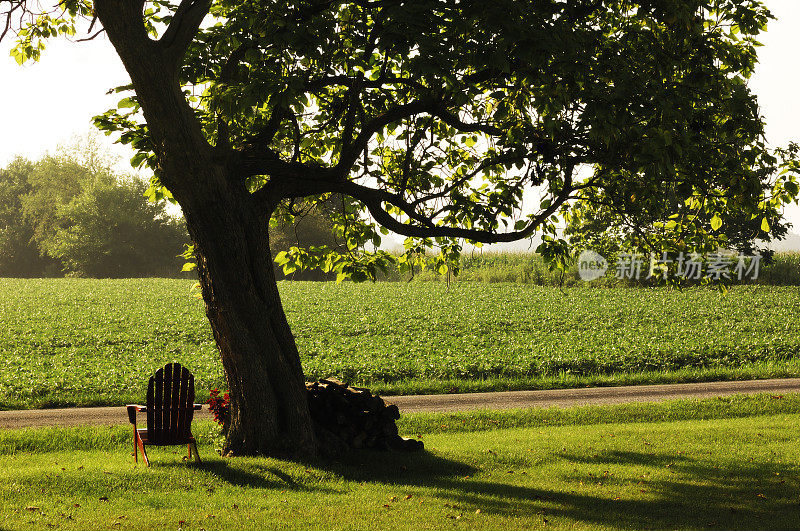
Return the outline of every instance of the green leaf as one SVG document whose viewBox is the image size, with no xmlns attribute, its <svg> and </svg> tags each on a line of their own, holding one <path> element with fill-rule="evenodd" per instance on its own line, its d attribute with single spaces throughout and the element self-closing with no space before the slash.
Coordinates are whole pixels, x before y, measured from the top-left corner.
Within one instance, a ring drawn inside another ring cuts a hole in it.
<svg viewBox="0 0 800 531">
<path fill-rule="evenodd" d="M 716 231 L 720 229 L 722 225 L 722 220 L 719 216 L 719 215 L 715 214 L 710 220 L 711 226 L 714 231 Z"/>
<path fill-rule="evenodd" d="M 118 102 L 117 108 L 132 108 L 138 106 L 137 102 L 132 99 L 129 96 L 128 98 L 124 98 Z"/>
<path fill-rule="evenodd" d="M 761 229 L 764 232 L 768 233 L 770 230 L 770 226 L 766 217 L 762 218 Z"/>
<path fill-rule="evenodd" d="M 183 265 L 183 266 L 181 270 L 182 272 L 186 272 L 194 270 L 196 267 L 196 263 L 188 262 Z"/>
</svg>

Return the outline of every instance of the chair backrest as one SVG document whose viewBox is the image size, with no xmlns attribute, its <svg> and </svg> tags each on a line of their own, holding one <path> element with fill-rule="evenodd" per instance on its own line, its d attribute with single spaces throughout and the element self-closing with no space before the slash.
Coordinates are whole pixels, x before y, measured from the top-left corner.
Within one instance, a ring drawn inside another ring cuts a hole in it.
<svg viewBox="0 0 800 531">
<path fill-rule="evenodd" d="M 149 380 L 147 394 L 147 422 L 148 442 L 155 444 L 177 444 L 183 442 L 191 436 L 190 427 L 194 412 L 193 405 L 195 395 L 194 388 L 194 377 L 186 368 L 177 363 L 170 363 L 158 370 Z"/>
</svg>

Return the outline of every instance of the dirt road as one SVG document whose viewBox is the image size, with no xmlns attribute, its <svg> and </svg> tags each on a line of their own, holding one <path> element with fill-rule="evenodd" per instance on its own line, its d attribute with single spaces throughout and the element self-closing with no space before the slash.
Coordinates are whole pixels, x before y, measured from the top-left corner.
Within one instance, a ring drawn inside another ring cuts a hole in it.
<svg viewBox="0 0 800 531">
<path fill-rule="evenodd" d="M 771 394 L 800 393 L 800 378 L 745 381 L 590 388 L 552 390 L 405 396 L 386 397 L 387 401 L 398 405 L 402 412 L 450 412 L 483 409 L 507 409 L 537 407 L 567 407 L 635 402 L 652 402 L 683 398 L 702 398 L 740 394 L 770 393 Z M 89 425 L 115 425 L 128 423 L 125 407 L 106 407 L 10 411 L 0 411 L 0 428 Z M 212 418 L 205 407 L 195 418 Z"/>
</svg>

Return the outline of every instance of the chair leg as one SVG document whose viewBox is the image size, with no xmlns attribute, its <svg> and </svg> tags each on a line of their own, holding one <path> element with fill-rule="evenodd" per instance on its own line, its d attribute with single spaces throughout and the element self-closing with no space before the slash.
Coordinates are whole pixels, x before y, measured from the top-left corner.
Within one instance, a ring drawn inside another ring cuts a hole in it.
<svg viewBox="0 0 800 531">
<path fill-rule="evenodd" d="M 189 457 L 191 460 L 192 452 L 192 448 L 194 451 L 195 461 L 199 463 L 201 460 L 199 453 L 197 449 L 196 442 L 191 442 L 193 443 L 189 443 Z"/>
<path fill-rule="evenodd" d="M 146 453 L 145 446 L 143 442 L 137 433 L 137 437 L 136 438 L 138 446 L 142 453 L 144 461 L 146 466 L 149 467 L 149 461 L 148 457 Z"/>
<path fill-rule="evenodd" d="M 138 434 L 135 424 L 134 426 L 134 432 L 133 445 L 134 451 L 135 463 L 138 464 Z"/>
</svg>

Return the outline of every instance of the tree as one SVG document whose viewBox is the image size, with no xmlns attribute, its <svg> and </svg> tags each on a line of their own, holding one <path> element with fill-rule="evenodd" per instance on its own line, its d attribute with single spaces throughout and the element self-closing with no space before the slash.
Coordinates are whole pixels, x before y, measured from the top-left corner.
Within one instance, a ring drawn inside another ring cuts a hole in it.
<svg viewBox="0 0 800 531">
<path fill-rule="evenodd" d="M 51 237 L 41 243 L 43 249 L 48 255 L 58 259 L 63 263 L 66 271 L 92 277 L 138 277 L 158 275 L 170 270 L 177 271 L 180 264 L 178 254 L 186 243 L 186 230 L 182 223 L 166 215 L 163 203 L 148 202 L 144 195 L 148 185 L 136 179 L 120 180 L 113 175 L 103 179 L 97 179 L 84 188 L 80 194 L 58 210 L 58 222 Z"/>
<path fill-rule="evenodd" d="M 69 273 L 83 276 L 104 277 L 149 276 L 177 271 L 181 262 L 178 256 L 188 239 L 182 222 L 167 215 L 164 202 L 148 202 L 144 195 L 149 186 L 139 179 L 119 177 L 111 169 L 111 161 L 90 139 L 59 149 L 57 155 L 48 155 L 34 163 L 18 158 L 0 173 L 0 275 L 26 277 Z"/>
<path fill-rule="evenodd" d="M 787 194 L 786 185 L 794 195 L 792 182 L 778 182 L 770 191 L 758 217 L 746 211 L 734 211 L 727 214 L 725 222 L 714 208 L 699 208 L 688 194 L 673 183 L 664 182 L 659 190 L 643 193 L 639 190 L 585 190 L 581 201 L 575 203 L 567 217 L 566 237 L 576 253 L 589 248 L 610 259 L 622 251 L 643 251 L 654 254 L 665 251 L 677 253 L 689 250 L 714 252 L 717 245 L 750 256 L 758 253 L 767 264 L 772 260 L 774 252 L 765 245 L 774 239 L 781 240 L 792 226 L 783 217 L 781 208 L 785 201 L 776 195 Z M 716 233 L 716 238 L 706 238 L 706 233 Z M 686 236 L 695 238 L 694 242 L 686 242 Z M 627 208 L 619 208 L 627 201 Z M 763 228 L 766 223 L 768 231 Z"/>
<path fill-rule="evenodd" d="M 68 156 L 48 154 L 34 164 L 27 177 L 29 191 L 21 199 L 24 216 L 33 229 L 33 240 L 38 244 L 41 253 L 45 254 L 48 243 L 53 241 L 59 224 L 62 220 L 59 212 L 97 178 L 111 178 L 107 173 L 97 174 Z"/>
<path fill-rule="evenodd" d="M 37 277 L 50 272 L 58 272 L 57 264 L 41 255 L 34 238 L 34 229 L 32 221 L 26 217 L 23 208 L 23 198 L 32 191 L 28 178 L 33 171 L 34 164 L 18 156 L 4 169 L 0 170 L 0 276 L 9 277 Z"/>
<path fill-rule="evenodd" d="M 285 214 L 287 201 L 322 199 L 334 192 L 349 198 L 335 220 L 349 251 L 295 257 L 357 280 L 369 278 L 392 259 L 385 252 L 349 252 L 381 238 L 376 224 L 407 237 L 408 252 L 438 246 L 442 265 L 460 251 L 460 239 L 478 242 L 512 241 L 543 232 L 543 253 L 554 260 L 565 242 L 555 237 L 557 216 L 587 189 L 610 190 L 634 181 L 646 187 L 667 181 L 684 184 L 689 197 L 718 208 L 723 219 L 736 209 L 758 216 L 763 207 L 765 175 L 773 175 L 780 161 L 766 150 L 757 103 L 745 84 L 756 62 L 756 37 L 770 17 L 764 5 L 754 0 L 494 0 L 350 0 L 183 0 L 176 5 L 165 0 L 63 0 L 60 13 L 35 17 L 18 31 L 14 54 L 20 62 L 39 55 L 44 37 L 75 32 L 75 18 L 86 17 L 100 23 L 130 75 L 129 95 L 95 122 L 139 150 L 132 162 L 154 169 L 153 196 L 170 195 L 181 205 L 192 240 L 207 313 L 219 349 L 232 399 L 226 449 L 235 454 L 274 453 L 317 454 L 318 446 L 307 406 L 301 364 L 282 306 L 270 262 L 269 218 Z M 524 187 L 538 186 L 544 198 L 535 210 L 521 211 Z M 7 10 L 28 8 L 24 0 L 4 0 Z M 792 183 L 792 171 L 780 178 Z"/>
</svg>

